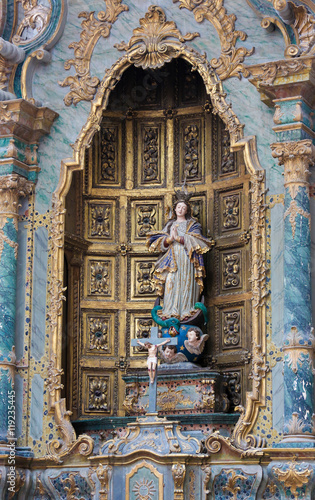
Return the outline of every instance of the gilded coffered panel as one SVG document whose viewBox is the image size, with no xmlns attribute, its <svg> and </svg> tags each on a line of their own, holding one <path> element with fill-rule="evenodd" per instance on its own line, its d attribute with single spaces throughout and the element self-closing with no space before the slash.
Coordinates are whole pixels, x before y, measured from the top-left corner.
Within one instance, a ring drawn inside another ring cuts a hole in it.
<svg viewBox="0 0 315 500">
<path fill-rule="evenodd" d="M 225 129 L 220 119 L 215 114 L 212 118 L 212 172 L 213 180 L 221 180 L 239 175 L 240 171 L 240 166 L 242 155 L 238 155 L 237 153 L 231 151 L 230 136 L 229 131 Z"/>
<path fill-rule="evenodd" d="M 155 325 L 151 316 L 150 310 L 141 310 L 143 311 L 129 312 L 130 318 L 130 335 L 131 339 L 142 339 L 143 342 L 150 337 L 151 327 Z M 139 345 L 139 347 L 131 347 L 131 355 L 143 356 L 147 356 L 147 352 L 143 347 Z"/>
<path fill-rule="evenodd" d="M 91 168 L 93 172 L 93 187 L 106 187 L 110 186 L 115 187 L 122 187 L 122 175 L 124 168 L 124 152 L 125 144 L 123 139 L 124 131 L 123 122 L 113 118 L 109 121 L 104 122 L 99 132 L 95 135 L 94 140 L 95 146 L 92 151 L 92 154 L 90 158 Z"/>
<path fill-rule="evenodd" d="M 87 223 L 85 227 L 86 239 L 99 240 L 115 241 L 115 223 L 116 205 L 115 201 L 103 199 L 101 200 L 91 200 L 86 203 L 87 217 Z"/>
<path fill-rule="evenodd" d="M 203 234 L 207 234 L 207 196 L 202 194 L 198 195 L 200 196 L 194 196 L 190 201 L 192 216 L 199 221 L 201 225 L 203 230 Z"/>
<path fill-rule="evenodd" d="M 83 311 L 83 330 L 82 353 L 89 355 L 99 355 L 103 356 L 105 355 L 109 356 L 114 354 L 115 313 L 105 311 L 101 314 L 98 312 Z"/>
<path fill-rule="evenodd" d="M 130 239 L 132 243 L 143 243 L 145 241 L 147 233 L 151 231 L 155 231 L 162 227 L 162 221 L 164 209 L 162 199 L 149 199 L 147 198 L 142 200 L 131 200 L 129 210 L 131 221 L 131 228 L 128 229 L 131 231 Z"/>
<path fill-rule="evenodd" d="M 222 330 L 221 333 L 221 350 L 227 349 L 240 348 L 242 345 L 242 341 L 244 318 L 244 307 L 234 306 L 236 307 L 232 307 L 221 309 L 221 320 L 220 322 Z"/>
<path fill-rule="evenodd" d="M 135 167 L 136 177 L 135 182 L 138 187 L 143 186 L 149 187 L 165 185 L 166 144 L 166 125 L 165 120 L 156 120 L 135 121 L 135 136 L 134 140 L 135 148 Z"/>
<path fill-rule="evenodd" d="M 244 284 L 245 278 L 244 274 L 245 270 L 244 260 L 245 258 L 244 254 L 243 249 L 231 249 L 227 251 L 220 251 L 220 293 L 230 293 L 242 291 L 244 288 Z"/>
<path fill-rule="evenodd" d="M 89 257 L 86 261 L 86 269 L 85 277 L 86 275 L 85 288 L 85 295 L 91 298 L 106 297 L 111 300 L 113 300 L 115 295 L 115 283 L 114 279 L 115 269 L 115 257 L 108 257 L 107 259 L 94 257 L 95 258 Z"/>
<path fill-rule="evenodd" d="M 154 263 L 151 258 L 141 257 L 131 257 L 128 260 L 128 275 L 131 279 L 131 291 L 128 287 L 129 300 L 143 300 L 152 299 L 156 298 L 157 294 L 156 286 L 154 281 L 153 281 Z"/>
<path fill-rule="evenodd" d="M 204 113 L 179 116 L 175 119 L 174 134 L 174 140 L 176 153 L 175 162 L 175 173 L 176 181 L 179 185 L 183 182 L 185 177 L 189 183 L 201 183 L 205 177 L 205 164 L 207 159 L 205 157 L 205 145 L 204 141 L 205 135 L 205 122 Z"/>
<path fill-rule="evenodd" d="M 101 375 L 97 372 L 93 373 L 84 371 L 83 374 L 83 413 L 87 414 L 96 413 L 111 413 L 111 395 L 113 380 L 113 374 L 105 375 Z"/>
<path fill-rule="evenodd" d="M 223 234 L 227 232 L 236 231 L 241 230 L 243 225 L 242 200 L 242 190 L 236 190 L 234 191 L 227 191 L 218 193 L 219 203 L 219 234 Z"/>
</svg>

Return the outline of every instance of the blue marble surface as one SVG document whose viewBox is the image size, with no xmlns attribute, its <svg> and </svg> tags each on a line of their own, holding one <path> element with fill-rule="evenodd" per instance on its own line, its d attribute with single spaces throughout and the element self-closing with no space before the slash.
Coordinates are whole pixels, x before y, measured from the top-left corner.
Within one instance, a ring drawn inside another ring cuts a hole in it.
<svg viewBox="0 0 315 500">
<path fill-rule="evenodd" d="M 30 424 L 30 434 L 33 439 L 39 439 L 42 437 L 43 429 L 43 420 L 44 392 L 44 381 L 39 374 L 34 374 L 32 381 L 31 393 Z"/>
<path fill-rule="evenodd" d="M 39 227 L 35 233 L 35 246 L 34 259 L 33 282 L 32 309 L 32 326 L 31 349 L 31 354 L 37 361 L 44 355 L 45 347 L 45 332 L 46 310 L 46 299 L 47 277 L 47 251 L 48 238 L 47 229 L 43 227 Z"/>
<path fill-rule="evenodd" d="M 283 429 L 284 419 L 284 392 L 283 369 L 283 363 L 278 362 L 272 369 L 272 398 L 274 403 L 272 409 L 272 427 L 280 433 L 282 433 Z"/>
<path fill-rule="evenodd" d="M 278 347 L 282 347 L 284 328 L 283 320 L 284 310 L 284 225 L 283 220 L 284 210 L 284 206 L 279 203 L 274 206 L 271 210 L 271 277 L 271 296 L 272 318 L 272 340 Z"/>
<path fill-rule="evenodd" d="M 23 407 L 23 379 L 19 374 L 15 374 L 15 407 L 16 413 L 15 417 L 16 421 L 16 438 L 20 437 L 22 433 L 22 429 Z"/>
<path fill-rule="evenodd" d="M 25 304 L 26 282 L 26 269 L 27 229 L 25 226 L 25 221 L 19 223 L 18 230 L 18 243 L 19 247 L 17 263 L 17 279 L 16 302 L 16 313 L 15 336 L 16 356 L 18 361 L 23 357 L 24 339 Z"/>
<path fill-rule="evenodd" d="M 311 294 L 310 265 L 311 257 L 310 232 L 309 219 L 300 214 L 296 214 L 295 222 L 296 221 L 295 235 L 293 239 L 292 227 L 288 215 L 285 220 L 285 237 L 284 266 L 285 280 L 284 284 L 285 294 L 285 306 L 284 311 L 285 331 L 285 335 L 289 334 L 292 327 L 296 327 L 299 333 L 308 341 L 311 328 L 312 317 L 311 304 Z M 299 207 L 307 213 L 309 212 L 309 200 L 305 188 L 299 188 L 295 201 Z M 288 191 L 286 189 L 285 204 L 285 210 L 288 209 L 292 201 Z"/>
<path fill-rule="evenodd" d="M 298 368 L 295 374 L 292 368 L 292 358 L 290 359 L 289 352 L 286 352 L 284 358 L 284 387 L 285 385 L 284 399 L 285 403 L 284 408 L 284 434 L 302 434 L 307 433 L 312 434 L 313 424 L 313 417 L 312 419 L 314 405 L 313 382 L 313 376 L 309 353 L 305 354 L 304 352 L 299 353 L 299 359 L 297 364 Z M 291 422 L 293 422 L 293 413 L 297 413 L 297 425 L 295 430 L 289 427 Z"/>
<path fill-rule="evenodd" d="M 0 360 L 5 359 L 12 350 L 14 344 L 15 328 L 15 313 L 16 291 L 16 264 L 15 251 L 5 240 L 0 262 L 1 263 L 0 270 Z M 7 219 L 7 223 L 4 225 L 3 230 L 5 236 L 12 244 L 17 242 L 17 232 L 14 226 L 12 219 Z"/>
</svg>

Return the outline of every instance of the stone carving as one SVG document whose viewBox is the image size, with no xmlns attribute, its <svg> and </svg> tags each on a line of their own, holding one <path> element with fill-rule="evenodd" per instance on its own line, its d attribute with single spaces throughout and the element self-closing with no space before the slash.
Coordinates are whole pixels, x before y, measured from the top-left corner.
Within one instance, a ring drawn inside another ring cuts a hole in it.
<svg viewBox="0 0 315 500">
<path fill-rule="evenodd" d="M 184 132 L 184 177 L 188 180 L 194 180 L 200 178 L 199 159 L 199 130 L 197 125 L 193 124 L 190 124 L 185 127 Z"/>
<path fill-rule="evenodd" d="M 118 173 L 116 156 L 116 152 L 118 148 L 117 141 L 117 127 L 101 127 L 101 182 L 117 182 L 118 178 Z"/>
<path fill-rule="evenodd" d="M 243 63 L 245 57 L 252 55 L 255 48 L 249 50 L 243 47 L 235 48 L 238 39 L 244 41 L 247 37 L 246 33 L 235 30 L 235 25 L 236 15 L 228 15 L 226 10 L 223 5 L 223 0 L 173 0 L 175 3 L 179 1 L 179 8 L 185 8 L 193 12 L 197 22 L 201 22 L 205 19 L 212 23 L 219 36 L 221 44 L 221 53 L 219 57 L 211 60 L 210 64 L 215 69 L 221 80 L 234 76 L 241 77 L 241 73 L 245 77 L 249 77 L 249 72 Z"/>
<path fill-rule="evenodd" d="M 229 402 L 230 400 L 234 408 L 239 405 L 240 405 L 241 401 L 241 386 L 240 382 L 241 380 L 240 373 L 238 372 L 229 372 L 225 374 L 227 378 L 226 386 Z"/>
<path fill-rule="evenodd" d="M 240 253 L 232 253 L 234 254 L 225 255 L 223 259 L 224 265 L 223 275 L 224 277 L 223 286 L 226 290 L 226 288 L 232 288 L 240 286 Z"/>
<path fill-rule="evenodd" d="M 14 44 L 18 45 L 22 45 L 28 43 L 33 40 L 39 37 L 42 32 L 46 29 L 49 23 L 51 15 L 52 10 L 51 5 L 51 0 L 48 0 L 49 4 L 49 8 L 36 0 L 21 0 L 21 3 L 24 10 L 24 17 L 20 23 L 18 27 L 15 35 L 12 40 Z"/>
<path fill-rule="evenodd" d="M 143 150 L 143 165 L 142 172 L 143 182 L 150 183 L 155 180 L 159 179 L 159 131 L 158 127 L 144 127 Z"/>
<path fill-rule="evenodd" d="M 95 349 L 109 352 L 110 348 L 109 343 L 109 323 L 108 319 L 96 317 L 89 317 L 89 349 Z"/>
<path fill-rule="evenodd" d="M 108 401 L 108 377 L 104 377 L 88 376 L 88 411 L 108 411 L 109 406 Z"/>
<path fill-rule="evenodd" d="M 127 51 L 128 61 L 137 67 L 148 68 L 157 68 L 161 67 L 166 63 L 172 60 L 185 41 L 191 41 L 200 34 L 196 33 L 189 33 L 183 36 L 177 28 L 175 22 L 166 21 L 166 17 L 162 8 L 151 4 L 144 18 L 140 19 L 140 27 L 133 30 L 133 35 L 128 44 L 124 43 L 114 45 L 118 50 Z"/>
<path fill-rule="evenodd" d="M 90 278 L 90 294 L 110 295 L 110 283 L 109 279 L 110 273 L 110 263 L 107 261 L 98 262 L 94 261 L 91 261 L 90 268 L 91 277 Z"/>
<path fill-rule="evenodd" d="M 286 489 L 290 489 L 291 494 L 293 494 L 295 499 L 298 499 L 300 495 L 296 489 L 302 487 L 308 483 L 313 474 L 313 470 L 307 464 L 303 463 L 298 463 L 294 461 L 286 465 L 286 464 L 281 467 L 274 466 L 272 469 L 273 473 L 278 480 L 282 483 Z"/>
<path fill-rule="evenodd" d="M 181 464 L 177 463 L 172 465 L 172 474 L 174 482 L 174 500 L 184 500 L 184 481 L 186 473 L 186 468 L 184 464 Z"/>
<path fill-rule="evenodd" d="M 224 324 L 223 329 L 224 333 L 223 342 L 226 347 L 232 346 L 237 346 L 240 341 L 240 318 L 241 314 L 239 310 L 237 311 L 231 311 L 223 313 L 223 320 Z"/>
<path fill-rule="evenodd" d="M 111 209 L 110 205 L 106 205 L 100 204 L 99 205 L 93 204 L 90 209 L 91 209 L 91 217 L 92 221 L 91 228 L 91 237 L 110 237 L 111 235 L 110 227 L 111 217 Z"/>
<path fill-rule="evenodd" d="M 239 227 L 239 214 L 240 194 L 234 194 L 232 195 L 223 197 L 223 203 L 224 207 L 223 214 L 223 225 L 225 229 L 233 229 Z"/>
<path fill-rule="evenodd" d="M 92 54 L 95 46 L 101 36 L 105 38 L 109 37 L 112 25 L 116 21 L 119 13 L 129 10 L 127 6 L 122 4 L 122 0 L 105 0 L 106 6 L 106 12 L 102 11 L 97 14 L 97 19 L 94 15 L 94 12 L 80 12 L 79 17 L 84 19 L 81 25 L 82 29 L 79 42 L 73 42 L 68 47 L 74 49 L 74 58 L 65 62 L 64 66 L 67 71 L 73 66 L 76 72 L 75 76 L 68 76 L 64 81 L 58 83 L 63 87 L 70 86 L 70 90 L 63 100 L 68 107 L 73 103 L 75 105 L 82 100 L 89 101 L 93 99 L 99 84 L 99 79 L 90 75 L 90 63 Z"/>
<path fill-rule="evenodd" d="M 157 221 L 156 218 L 156 206 L 152 205 L 142 205 L 137 208 L 137 223 L 138 227 L 137 232 L 137 236 L 141 238 L 146 236 L 148 232 L 152 231 L 155 227 Z"/>
</svg>

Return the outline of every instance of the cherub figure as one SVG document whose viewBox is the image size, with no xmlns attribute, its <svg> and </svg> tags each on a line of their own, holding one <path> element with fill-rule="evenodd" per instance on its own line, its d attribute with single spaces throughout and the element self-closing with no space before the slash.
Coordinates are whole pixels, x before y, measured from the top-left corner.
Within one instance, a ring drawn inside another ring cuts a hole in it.
<svg viewBox="0 0 315 500">
<path fill-rule="evenodd" d="M 146 342 L 144 343 L 137 339 L 137 343 L 148 350 L 148 356 L 147 361 L 148 371 L 150 379 L 150 383 L 153 384 L 154 382 L 156 372 L 157 360 L 157 355 L 158 347 L 159 347 L 166 344 L 166 343 L 170 342 L 171 339 L 167 339 L 156 345 L 149 343 L 151 342 Z"/>
<path fill-rule="evenodd" d="M 178 353 L 177 351 L 177 347 L 175 345 L 171 345 L 169 346 L 165 346 L 162 351 L 161 354 L 163 359 L 165 363 L 172 364 L 180 362 L 186 362 L 187 360 L 186 356 L 182 353 Z"/>
<path fill-rule="evenodd" d="M 202 353 L 204 349 L 204 346 L 207 339 L 208 341 L 209 335 L 205 334 L 201 334 L 203 333 L 197 328 L 195 327 L 191 327 L 187 332 L 186 337 L 187 335 L 187 340 L 183 341 L 186 348 L 191 354 L 195 354 L 198 355 Z"/>
</svg>

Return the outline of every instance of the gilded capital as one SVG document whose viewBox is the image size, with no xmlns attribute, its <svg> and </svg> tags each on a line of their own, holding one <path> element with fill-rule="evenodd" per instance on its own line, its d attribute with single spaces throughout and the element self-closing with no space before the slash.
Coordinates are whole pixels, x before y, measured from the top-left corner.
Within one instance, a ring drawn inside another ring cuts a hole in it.
<svg viewBox="0 0 315 500">
<path fill-rule="evenodd" d="M 13 174 L 0 177 L 0 218 L 16 218 L 18 214 L 19 204 L 19 198 L 28 196 L 31 192 L 33 183 L 29 181 L 25 178 L 17 174 Z"/>
<path fill-rule="evenodd" d="M 315 150 L 311 140 L 307 139 L 307 140 L 292 142 L 284 142 L 271 144 L 272 154 L 273 157 L 278 159 L 279 165 L 284 165 L 284 186 L 289 189 L 291 197 L 295 200 L 299 187 L 304 187 L 308 189 L 309 185 L 309 166 L 313 164 L 315 156 L 314 157 Z"/>
<path fill-rule="evenodd" d="M 172 466 L 172 472 L 174 483 L 174 499 L 181 500 L 179 499 L 184 499 L 184 494 L 183 490 L 184 482 L 186 471 L 185 465 L 177 463 Z"/>
</svg>

